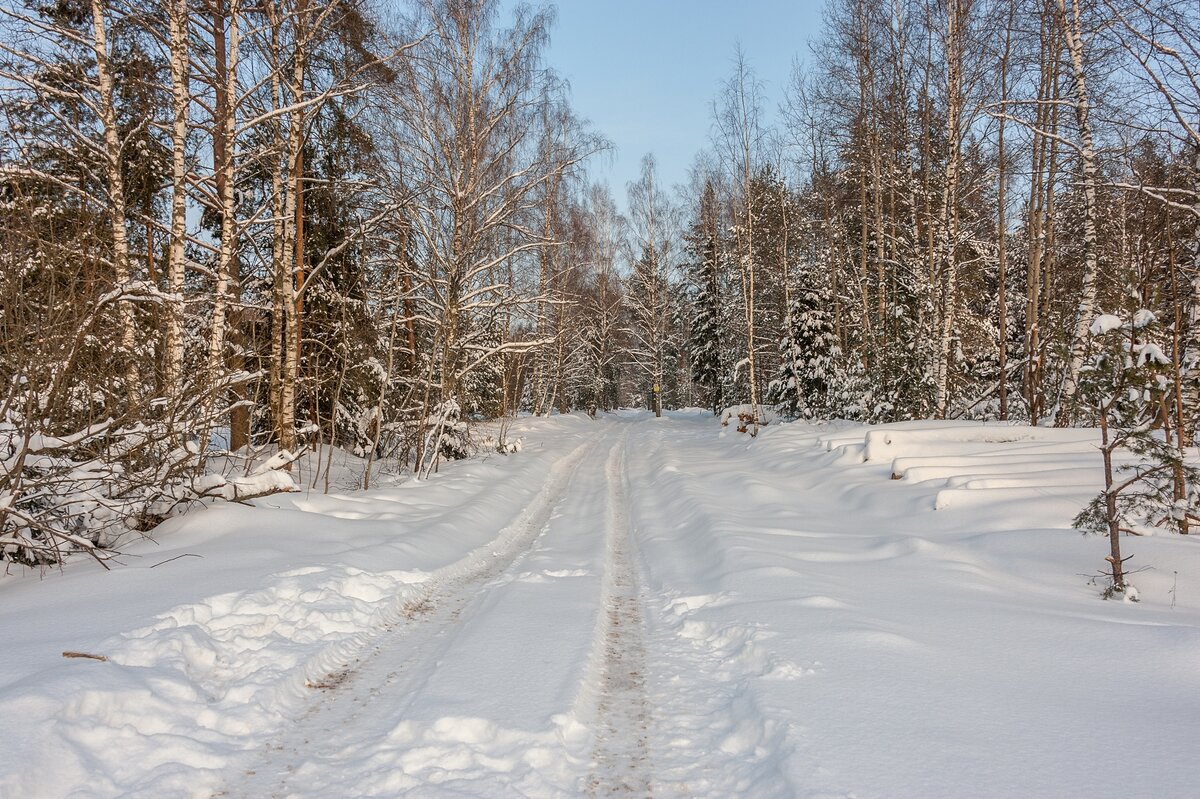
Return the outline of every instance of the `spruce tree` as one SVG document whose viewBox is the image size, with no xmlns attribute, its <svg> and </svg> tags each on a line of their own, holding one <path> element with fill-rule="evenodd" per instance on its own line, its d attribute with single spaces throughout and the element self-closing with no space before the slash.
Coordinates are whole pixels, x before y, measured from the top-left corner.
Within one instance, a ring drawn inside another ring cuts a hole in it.
<svg viewBox="0 0 1200 799">
<path fill-rule="evenodd" d="M 693 260 L 690 269 L 692 311 L 687 343 L 692 379 L 700 389 L 707 405 L 717 414 L 724 406 L 724 376 L 726 371 L 722 351 L 723 330 L 721 304 L 721 249 L 715 189 L 711 181 L 706 181 L 701 198 L 698 217 L 686 239 L 688 251 Z"/>
<path fill-rule="evenodd" d="M 1105 488 L 1076 518 L 1073 525 L 1084 532 L 1108 535 L 1110 546 L 1107 596 L 1127 592 L 1126 575 L 1120 544 L 1122 533 L 1145 534 L 1162 525 L 1178 530 L 1182 522 L 1197 515 L 1197 470 L 1182 460 L 1180 450 L 1166 442 L 1156 429 L 1164 396 L 1171 391 L 1169 361 L 1156 341 L 1162 330 L 1153 313 L 1142 308 L 1125 321 L 1113 315 L 1099 315 L 1090 327 L 1090 344 L 1096 355 L 1080 372 L 1080 397 L 1095 415 L 1100 428 Z M 1187 487 L 1184 498 L 1175 498 L 1175 475 L 1182 471 Z M 1136 600 L 1136 593 L 1126 595 Z"/>
<path fill-rule="evenodd" d="M 779 345 L 780 363 L 775 379 L 768 386 L 768 401 L 776 405 L 784 416 L 809 419 L 828 417 L 834 409 L 833 396 L 838 373 L 840 353 L 828 304 L 820 292 L 810 288 L 797 293 L 789 309 L 786 332 Z"/>
</svg>

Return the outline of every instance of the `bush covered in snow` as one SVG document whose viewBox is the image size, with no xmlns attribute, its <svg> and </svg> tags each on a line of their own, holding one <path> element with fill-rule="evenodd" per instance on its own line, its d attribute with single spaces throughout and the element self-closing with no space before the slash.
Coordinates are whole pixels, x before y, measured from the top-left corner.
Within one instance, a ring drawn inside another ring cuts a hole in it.
<svg viewBox="0 0 1200 799">
<path fill-rule="evenodd" d="M 179 436 L 165 423 L 118 426 L 111 418 L 58 436 L 39 431 L 40 425 L 9 407 L 0 423 L 0 559 L 34 565 L 55 564 L 72 552 L 86 552 L 100 560 L 125 532 L 148 530 L 189 503 L 205 500 L 240 501 L 296 489 L 291 477 L 283 470 L 295 457 L 283 451 L 244 476 L 228 477 L 205 470 L 202 449 L 195 439 Z"/>
<path fill-rule="evenodd" d="M 742 404 L 725 408 L 722 412 L 720 418 L 722 427 L 728 427 L 731 422 L 735 422 L 737 431 L 741 433 L 747 432 L 755 425 L 764 426 L 778 421 L 778 415 L 774 408 L 768 405 L 761 405 Z"/>
</svg>

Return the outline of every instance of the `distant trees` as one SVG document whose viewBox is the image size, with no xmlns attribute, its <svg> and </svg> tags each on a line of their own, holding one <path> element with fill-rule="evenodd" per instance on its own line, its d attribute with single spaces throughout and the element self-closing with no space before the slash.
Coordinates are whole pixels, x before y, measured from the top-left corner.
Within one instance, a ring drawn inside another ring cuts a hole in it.
<svg viewBox="0 0 1200 799">
<path fill-rule="evenodd" d="M 736 52 L 733 73 L 722 89 L 713 111 L 719 157 L 729 177 L 732 224 L 731 228 L 732 252 L 741 294 L 741 328 L 745 342 L 741 357 L 735 364 L 735 375 L 743 371 L 750 407 L 749 428 L 752 436 L 757 434 L 759 422 L 758 406 L 761 392 L 758 352 L 760 335 L 758 305 L 761 283 L 759 262 L 763 247 L 756 245 L 756 234 L 761 225 L 762 200 L 772 199 L 771 191 L 755 191 L 755 177 L 762 164 L 763 131 L 762 120 L 762 90 L 758 79 L 740 48 Z"/>
<path fill-rule="evenodd" d="M 716 105 L 715 146 L 722 180 L 693 182 L 681 198 L 687 216 L 693 381 L 707 398 L 729 386 L 726 404 L 769 397 L 791 413 L 822 406 L 826 415 L 879 420 L 970 415 L 1067 424 L 1094 421 L 1077 397 L 1079 374 L 1094 344 L 1088 330 L 1099 309 L 1119 305 L 1133 261 L 1165 278 L 1173 267 L 1176 289 L 1148 293 L 1146 307 L 1163 319 L 1178 318 L 1181 400 L 1170 414 L 1186 421 L 1183 439 L 1192 440 L 1200 381 L 1195 380 L 1195 289 L 1197 139 L 1194 52 L 1197 14 L 1170 0 L 1112 0 L 1102 10 L 1068 0 L 962 1 L 932 5 L 902 0 L 884 5 L 839 0 L 828 7 L 826 31 L 805 68 L 797 72 L 777 123 L 768 127 L 746 54 L 739 53 Z M 786 399 L 779 387 L 806 383 L 797 354 L 797 301 L 828 313 L 817 327 L 831 329 L 838 377 Z M 1129 229 L 1141 222 L 1139 194 L 1158 203 L 1157 235 Z M 747 341 L 730 363 L 723 363 L 715 342 Z"/>
<path fill-rule="evenodd" d="M 672 210 L 658 182 L 655 160 L 649 155 L 643 158 L 640 179 L 629 186 L 630 230 L 627 258 L 630 265 L 627 295 L 629 318 L 629 360 L 638 392 L 652 408 L 663 392 L 671 352 L 679 348 L 673 308 L 673 265 L 675 236 Z"/>
</svg>

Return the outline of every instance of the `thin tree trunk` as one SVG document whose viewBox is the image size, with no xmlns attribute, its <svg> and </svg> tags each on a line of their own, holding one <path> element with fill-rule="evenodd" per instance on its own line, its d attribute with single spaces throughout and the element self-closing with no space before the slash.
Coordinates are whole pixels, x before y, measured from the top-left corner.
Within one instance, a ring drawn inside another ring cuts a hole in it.
<svg viewBox="0 0 1200 799">
<path fill-rule="evenodd" d="M 302 333 L 304 302 L 304 295 L 302 290 L 306 276 L 305 241 L 304 176 L 305 163 L 304 150 L 303 112 L 297 112 L 296 116 L 300 121 L 301 129 L 295 134 L 295 165 L 293 171 L 294 185 L 292 191 L 294 195 L 294 255 L 295 319 L 297 348 L 302 347 Z M 298 83 L 301 98 L 303 95 L 303 68 L 301 64 L 298 68 Z M 299 363 L 300 353 L 298 349 L 297 359 Z M 302 60 L 297 58 L 298 65 Z"/>
<path fill-rule="evenodd" d="M 1186 312 L 1186 325 L 1184 332 L 1181 384 L 1180 438 L 1181 446 L 1193 446 L 1196 427 L 1196 415 L 1200 408 L 1200 144 L 1196 144 L 1194 153 L 1193 172 L 1194 187 L 1193 217 L 1194 227 L 1190 244 L 1192 260 L 1190 281 Z"/>
<path fill-rule="evenodd" d="M 279 435 L 281 448 L 293 451 L 299 446 L 295 424 L 300 360 L 301 337 L 300 320 L 302 282 L 304 278 L 302 189 L 305 110 L 298 106 L 288 116 L 285 156 L 283 225 L 283 242 L 278 294 L 283 325 L 282 358 L 279 393 L 280 410 Z M 298 105 L 305 100 L 308 35 L 307 0 L 296 0 L 291 78 L 288 88 L 290 102 Z"/>
<path fill-rule="evenodd" d="M 1008 95 L 1008 71 L 1015 4 L 1011 7 L 1005 34 L 1005 43 L 999 67 L 1001 82 L 1001 115 L 998 122 L 997 159 L 997 256 L 999 359 L 999 418 L 1006 421 L 1009 415 L 1008 402 L 1008 318 L 1007 295 L 1007 198 L 1007 155 L 1005 143 L 1005 129 Z"/>
<path fill-rule="evenodd" d="M 1084 268 L 1075 325 L 1055 419 L 1055 427 L 1068 426 L 1072 420 L 1080 373 L 1085 359 L 1088 336 L 1096 301 L 1098 271 L 1097 194 L 1097 166 L 1090 119 L 1089 97 L 1086 82 L 1079 0 L 1072 0 L 1069 13 L 1064 0 L 1056 0 L 1057 7 L 1071 64 L 1075 116 L 1079 128 L 1084 208 Z"/>
<path fill-rule="evenodd" d="M 1102 437 L 1101 449 L 1104 467 L 1105 487 L 1105 503 L 1110 549 L 1110 555 L 1106 560 L 1110 563 L 1113 588 L 1118 591 L 1123 591 L 1125 587 L 1122 559 L 1120 545 L 1120 528 L 1116 494 L 1113 490 L 1114 479 L 1113 448 L 1110 443 L 1110 434 L 1107 417 L 1107 408 L 1100 415 L 1100 422 Z"/>
<path fill-rule="evenodd" d="M 238 229 L 236 225 L 236 208 L 232 189 L 236 184 L 236 156 L 235 149 L 239 48 L 238 0 L 231 0 L 227 11 L 224 0 L 213 0 L 211 22 L 213 33 L 214 63 L 214 118 L 212 138 L 212 151 L 219 210 L 221 237 L 218 268 L 227 276 L 229 294 L 236 305 L 241 301 L 241 270 L 238 255 Z M 243 402 L 236 402 L 230 414 L 230 450 L 239 452 L 250 442 L 250 408 Z M 228 363 L 230 372 L 239 373 L 245 369 L 245 334 L 237 311 L 226 321 L 227 335 L 232 348 Z M 245 400 L 245 388 L 237 388 L 234 400 Z M 228 40 L 225 32 L 229 26 Z"/>
<path fill-rule="evenodd" d="M 214 157 L 219 151 L 221 158 L 214 165 L 220 205 L 220 237 L 207 365 L 209 390 L 215 392 L 224 381 L 225 357 L 229 296 L 237 248 L 237 232 L 234 188 L 235 184 L 234 140 L 236 115 L 231 100 L 236 96 L 239 53 L 239 31 L 238 0 L 231 0 L 227 23 L 229 27 L 228 55 L 226 60 L 224 36 L 222 32 L 221 50 L 217 55 L 219 83 L 223 100 L 217 105 L 218 119 L 214 121 Z M 248 414 L 244 429 L 238 429 L 237 417 L 231 417 L 230 448 L 236 451 L 248 443 Z M 221 25 L 227 24 L 222 12 Z"/>
<path fill-rule="evenodd" d="M 167 276 L 167 291 L 173 298 L 166 306 L 165 356 L 164 383 L 168 391 L 179 391 L 182 387 L 184 348 L 182 333 L 183 325 L 183 297 L 185 269 L 187 165 L 186 154 L 188 127 L 188 112 L 190 101 L 188 86 L 189 64 L 189 13 L 186 0 L 172 0 L 168 11 L 171 63 L 172 108 L 173 114 L 171 133 L 172 159 L 172 182 L 170 236 Z"/>
<path fill-rule="evenodd" d="M 1044 346 L 1041 321 L 1046 317 L 1044 291 L 1051 253 L 1047 242 L 1052 240 L 1053 216 L 1057 167 L 1057 112 L 1060 40 L 1056 33 L 1053 15 L 1048 10 L 1041 15 L 1039 87 L 1032 144 L 1030 195 L 1027 222 L 1029 252 L 1027 260 L 1026 288 L 1025 383 L 1026 399 L 1032 425 L 1040 423 L 1045 409 L 1044 384 Z"/>
<path fill-rule="evenodd" d="M 949 387 L 953 337 L 956 319 L 958 270 L 957 255 L 959 224 L 958 199 L 958 177 L 961 149 L 961 122 L 963 107 L 961 92 L 962 46 L 962 11 L 961 0 L 950 0 L 948 9 L 947 52 L 947 111 L 946 132 L 948 152 L 943 191 L 942 216 L 940 235 L 939 284 L 945 284 L 941 309 L 941 325 L 935 375 L 936 402 L 935 409 L 938 418 L 945 418 L 949 410 L 950 396 Z"/>
<path fill-rule="evenodd" d="M 551 180 L 547 189 L 542 230 L 543 245 L 538 248 L 539 278 L 539 294 L 537 310 L 537 338 L 544 339 L 549 332 L 549 319 L 551 308 L 550 297 L 554 280 L 554 248 L 548 245 L 555 235 L 557 198 L 560 176 L 556 174 Z M 545 347 L 540 347 L 533 354 L 534 365 L 531 390 L 532 410 L 536 417 L 548 412 L 549 383 Z M 555 330 L 556 335 L 561 334 L 561 330 Z"/>
<path fill-rule="evenodd" d="M 1184 377 L 1182 353 L 1184 338 L 1182 327 L 1183 321 L 1183 300 L 1180 289 L 1173 237 L 1171 231 L 1171 210 L 1167 208 L 1166 238 L 1168 253 L 1168 266 L 1171 288 L 1172 306 L 1174 318 L 1171 331 L 1172 339 L 1172 381 L 1170 398 L 1164 397 L 1164 407 L 1170 402 L 1174 417 L 1175 444 L 1178 450 L 1179 460 L 1173 468 L 1173 500 L 1187 500 L 1188 489 L 1183 462 L 1190 444 L 1186 432 L 1187 428 L 1183 392 Z M 1185 513 L 1176 523 L 1177 530 L 1184 535 L 1190 534 L 1190 520 Z M 1166 427 L 1168 431 L 1168 444 L 1170 435 L 1170 420 L 1168 415 Z"/>
<path fill-rule="evenodd" d="M 123 146 L 117 124 L 114 100 L 114 80 L 109 61 L 105 8 L 102 0 L 90 0 L 93 34 L 92 43 L 96 66 L 100 113 L 104 143 L 104 168 L 108 191 L 108 209 L 112 239 L 114 279 L 118 287 L 127 288 L 132 278 L 127 227 L 127 208 L 123 176 Z M 118 345 L 122 360 L 127 402 L 131 408 L 136 407 L 141 395 L 140 372 L 136 354 L 136 322 L 132 301 L 122 298 L 117 304 L 118 318 Z"/>
<path fill-rule="evenodd" d="M 418 365 L 418 357 L 415 324 L 415 308 L 413 298 L 413 287 L 411 267 L 408 257 L 410 230 L 405 224 L 401 229 L 399 250 L 404 321 L 408 351 L 408 375 L 415 377 Z"/>
<path fill-rule="evenodd" d="M 286 136 L 277 122 L 275 129 L 275 141 L 281 162 L 272 171 L 274 234 L 272 245 L 273 287 L 271 396 L 278 445 L 282 450 L 293 451 L 297 448 L 295 401 L 296 366 L 294 260 L 294 244 L 295 194 L 290 176 L 294 174 L 301 109 L 297 107 L 292 113 Z M 276 109 L 284 108 L 282 68 L 285 62 L 281 46 L 282 21 L 276 8 L 270 18 L 271 32 L 271 76 L 272 100 Z M 299 38 L 293 56 L 293 69 L 302 68 Z M 289 88 L 293 91 L 292 102 L 298 102 L 294 81 Z"/>
</svg>

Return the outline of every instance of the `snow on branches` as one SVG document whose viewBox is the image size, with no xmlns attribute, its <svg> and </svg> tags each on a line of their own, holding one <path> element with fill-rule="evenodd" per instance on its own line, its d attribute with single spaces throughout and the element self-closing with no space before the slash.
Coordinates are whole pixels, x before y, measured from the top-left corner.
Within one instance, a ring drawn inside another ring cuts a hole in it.
<svg viewBox="0 0 1200 799">
<path fill-rule="evenodd" d="M 51 435 L 39 430 L 39 425 L 10 408 L 0 422 L 0 559 L 34 565 L 58 564 L 71 552 L 85 552 L 103 563 L 125 533 L 148 530 L 189 503 L 205 500 L 243 501 L 272 494 L 297 490 L 286 469 L 297 456 L 282 451 L 244 476 L 229 478 L 203 470 L 202 448 L 195 439 L 179 439 L 165 423 L 140 423 L 118 427 L 111 418 L 65 434 Z"/>
<path fill-rule="evenodd" d="M 1081 370 L 1080 397 L 1095 415 L 1101 434 L 1105 488 L 1076 518 L 1073 525 L 1082 531 L 1106 534 L 1110 540 L 1109 569 L 1111 584 L 1105 595 L 1127 591 L 1120 542 L 1121 534 L 1144 535 L 1164 526 L 1186 534 L 1188 522 L 1200 514 L 1200 473 L 1184 459 L 1184 448 L 1171 439 L 1171 427 L 1162 423 L 1167 402 L 1173 391 L 1171 363 L 1155 339 L 1163 333 L 1154 313 L 1141 308 L 1126 320 L 1112 314 L 1099 315 L 1090 326 L 1093 359 Z"/>
</svg>

